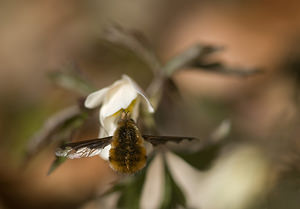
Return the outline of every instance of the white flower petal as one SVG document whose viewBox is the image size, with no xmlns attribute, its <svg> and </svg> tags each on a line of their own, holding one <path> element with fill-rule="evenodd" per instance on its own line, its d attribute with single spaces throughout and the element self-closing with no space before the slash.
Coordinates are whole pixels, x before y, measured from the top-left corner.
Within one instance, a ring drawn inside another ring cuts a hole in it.
<svg viewBox="0 0 300 209">
<path fill-rule="evenodd" d="M 269 177 L 273 175 L 271 171 L 269 161 L 260 148 L 250 145 L 242 145 L 234 148 L 228 152 L 223 154 L 218 161 L 216 161 L 214 166 L 206 173 L 199 187 L 200 194 L 199 199 L 202 203 L 202 208 L 217 209 L 229 208 L 234 209 L 249 208 L 253 203 L 257 204 L 265 192 L 269 190 L 268 186 L 271 186 L 272 178 Z"/>
<path fill-rule="evenodd" d="M 221 122 L 221 123 L 214 131 L 211 135 L 212 140 L 217 141 L 223 139 L 229 135 L 231 128 L 231 121 L 228 119 L 226 119 Z"/>
<path fill-rule="evenodd" d="M 115 130 L 116 130 L 118 121 L 119 115 L 114 115 L 107 117 L 102 117 L 101 113 L 101 109 L 100 112 L 100 120 L 101 126 L 102 126 L 104 130 L 100 131 L 99 133 L 100 138 L 107 137 L 107 136 L 111 136 L 113 135 Z"/>
<path fill-rule="evenodd" d="M 103 101 L 105 95 L 109 88 L 107 87 L 105 88 L 104 88 L 92 93 L 89 95 L 88 96 L 85 101 L 84 105 L 86 108 L 90 108 L 91 109 L 101 105 L 101 104 Z"/>
<path fill-rule="evenodd" d="M 145 182 L 143 188 L 142 194 L 140 202 L 140 208 L 145 209 L 154 209 L 158 208 L 161 204 L 163 196 L 165 182 L 164 184 L 165 177 L 164 174 L 164 168 L 162 156 L 159 153 L 152 162 L 147 171 Z"/>
<path fill-rule="evenodd" d="M 110 145 L 106 146 L 106 147 L 102 149 L 101 153 L 99 155 L 102 159 L 107 160 L 109 159 L 109 152 L 111 148 L 111 145 Z"/>
<path fill-rule="evenodd" d="M 136 122 L 139 115 L 139 109 L 140 103 L 140 99 L 139 96 L 136 100 L 135 104 L 132 110 L 131 117 L 135 122 Z"/>
<path fill-rule="evenodd" d="M 131 83 L 131 84 L 140 96 L 141 96 L 143 104 L 147 107 L 148 112 L 153 113 L 154 111 L 154 109 L 147 97 L 146 97 L 144 92 L 143 91 L 129 76 L 125 75 L 124 76 L 123 74 L 122 79 L 126 80 Z"/>
<path fill-rule="evenodd" d="M 155 112 L 154 111 L 154 109 L 152 105 L 145 95 L 140 92 L 138 92 L 142 99 L 142 104 L 143 104 L 147 107 L 147 111 L 151 113 Z"/>
<path fill-rule="evenodd" d="M 99 154 L 100 157 L 104 160 L 108 160 L 109 158 L 109 152 L 111 148 L 111 145 L 106 146 L 105 148 L 103 148 Z M 109 134 L 105 131 L 103 127 L 100 127 L 99 136 L 99 138 L 103 138 L 109 136 Z"/>
<path fill-rule="evenodd" d="M 133 86 L 128 83 L 123 83 L 122 85 L 116 86 L 108 91 L 105 97 L 103 105 L 101 109 L 100 113 L 102 117 L 107 117 L 112 115 L 119 111 L 121 109 L 125 109 L 130 105 L 132 101 L 136 99 L 138 94 L 137 93 L 133 87 Z"/>
<path fill-rule="evenodd" d="M 120 196 L 121 194 L 121 192 L 112 192 L 114 193 L 109 193 L 111 194 L 101 196 L 101 198 L 94 198 L 96 199 L 91 201 L 93 204 L 90 205 L 84 204 L 86 206 L 82 207 L 79 208 L 83 209 L 93 209 L 91 208 L 111 209 L 118 208 L 117 204 Z"/>
<path fill-rule="evenodd" d="M 199 204 L 199 178 L 200 180 L 203 174 L 196 169 L 191 166 L 182 159 L 174 154 L 170 152 L 166 152 L 166 158 L 171 174 L 175 181 L 180 187 L 184 193 L 189 207 L 201 208 Z"/>
<path fill-rule="evenodd" d="M 110 136 L 109 135 L 105 129 L 101 126 L 100 125 L 99 131 L 98 138 L 102 138 Z"/>
</svg>

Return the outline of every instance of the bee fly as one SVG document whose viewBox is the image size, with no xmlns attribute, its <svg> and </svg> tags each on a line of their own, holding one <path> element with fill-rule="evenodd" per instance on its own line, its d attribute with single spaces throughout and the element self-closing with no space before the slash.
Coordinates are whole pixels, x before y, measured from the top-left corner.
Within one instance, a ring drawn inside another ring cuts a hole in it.
<svg viewBox="0 0 300 209">
<path fill-rule="evenodd" d="M 169 141 L 180 143 L 183 139 L 191 140 L 195 138 L 189 137 L 158 136 L 142 135 L 133 119 L 131 119 L 129 113 L 125 111 L 123 111 L 120 118 L 118 122 L 118 126 L 113 136 L 108 137 L 82 141 L 70 143 L 63 145 L 56 151 L 56 156 L 61 157 L 66 157 L 71 159 L 75 158 L 88 157 L 94 156 L 99 154 L 103 148 L 110 144 L 111 148 L 109 152 L 109 163 L 112 169 L 118 172 L 126 174 L 132 174 L 142 169 L 146 164 L 147 158 L 144 140 L 149 142 L 155 146 L 162 144 L 164 144 Z"/>
</svg>

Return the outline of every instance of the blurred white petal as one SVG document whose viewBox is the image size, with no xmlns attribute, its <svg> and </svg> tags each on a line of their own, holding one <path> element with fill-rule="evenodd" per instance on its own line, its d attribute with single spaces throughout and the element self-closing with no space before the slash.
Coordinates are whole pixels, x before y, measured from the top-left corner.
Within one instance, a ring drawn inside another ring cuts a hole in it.
<svg viewBox="0 0 300 209">
<path fill-rule="evenodd" d="M 99 201 L 97 206 L 93 208 L 110 209 L 117 208 L 118 198 L 119 200 L 120 194 L 119 192 L 115 192 L 113 193 L 102 198 L 101 197 L 101 201 Z"/>
<path fill-rule="evenodd" d="M 231 121 L 228 119 L 226 119 L 221 122 L 221 123 L 211 135 L 211 138 L 216 141 L 220 140 L 226 137 L 230 133 L 231 127 Z"/>
<path fill-rule="evenodd" d="M 203 174 L 199 171 L 191 166 L 182 159 L 176 155 L 170 152 L 166 152 L 166 158 L 171 174 L 175 181 L 178 186 L 180 187 L 184 194 L 187 202 L 187 205 L 192 208 L 201 208 L 199 204 L 199 178 L 200 180 Z"/>
<path fill-rule="evenodd" d="M 145 178 L 142 194 L 140 201 L 140 208 L 143 209 L 157 209 L 161 205 L 163 196 L 165 183 L 164 168 L 163 160 L 161 154 L 157 154 L 149 166 L 149 167 L 146 174 L 146 180 Z"/>
<path fill-rule="evenodd" d="M 119 192 L 114 192 L 112 193 L 104 196 L 100 198 L 94 198 L 86 203 L 84 204 L 80 207 L 77 209 L 113 209 L 118 208 L 117 206 L 118 200 L 120 196 L 121 193 Z M 102 193 L 98 194 L 101 195 L 101 194 Z"/>
<path fill-rule="evenodd" d="M 203 208 L 218 209 L 230 208 L 231 209 L 239 209 L 248 208 L 250 204 L 257 200 L 264 193 L 267 188 L 269 176 L 269 166 L 268 162 L 261 151 L 257 148 L 249 145 L 245 145 L 236 148 L 226 155 L 222 156 L 216 164 L 205 176 L 199 188 L 199 200 L 202 204 Z"/>
<path fill-rule="evenodd" d="M 216 165 L 207 172 L 199 172 L 177 156 L 171 153 L 167 153 L 166 158 L 171 172 L 174 179 L 184 192 L 189 207 L 199 208 L 220 209 L 228 208 L 233 209 L 240 209 L 247 208 L 252 202 L 257 200 L 267 189 L 269 174 L 269 166 L 268 162 L 261 151 L 255 147 L 249 146 L 250 145 L 236 148 L 226 155 L 222 156 L 219 161 L 216 162 Z"/>
<path fill-rule="evenodd" d="M 154 148 L 154 146 L 150 143 L 146 141 L 144 141 L 144 143 L 146 150 L 146 154 L 148 155 L 153 152 Z"/>
<path fill-rule="evenodd" d="M 108 89 L 109 88 L 104 88 L 102 89 L 97 91 L 90 94 L 86 99 L 84 104 L 86 108 L 90 108 L 90 109 L 100 106 L 103 101 L 105 95 Z"/>
</svg>

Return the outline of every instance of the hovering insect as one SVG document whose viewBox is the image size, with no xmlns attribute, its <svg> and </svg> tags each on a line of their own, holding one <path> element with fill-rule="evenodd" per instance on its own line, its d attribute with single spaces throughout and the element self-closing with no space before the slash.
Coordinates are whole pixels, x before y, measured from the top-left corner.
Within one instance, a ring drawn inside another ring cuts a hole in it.
<svg viewBox="0 0 300 209">
<path fill-rule="evenodd" d="M 196 138 L 188 137 L 164 136 L 160 136 L 142 135 L 137 126 L 135 122 L 130 117 L 129 112 L 123 111 L 118 122 L 118 126 L 113 136 L 75 142 L 62 145 L 56 152 L 56 156 L 61 157 L 66 157 L 71 159 L 75 158 L 88 157 L 94 156 L 99 154 L 103 148 L 110 144 L 111 144 L 111 148 L 109 152 L 109 163 L 111 168 L 116 171 L 120 173 L 128 174 L 132 174 L 142 169 L 146 164 L 147 158 L 144 140 L 149 141 L 152 145 L 156 146 L 170 141 L 179 143 L 183 140 L 191 140 Z"/>
</svg>

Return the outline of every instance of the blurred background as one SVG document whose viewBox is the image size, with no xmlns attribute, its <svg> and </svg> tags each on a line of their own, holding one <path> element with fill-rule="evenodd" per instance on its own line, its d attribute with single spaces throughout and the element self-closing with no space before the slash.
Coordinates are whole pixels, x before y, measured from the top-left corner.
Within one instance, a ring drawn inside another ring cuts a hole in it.
<svg viewBox="0 0 300 209">
<path fill-rule="evenodd" d="M 258 67 L 264 70 L 263 74 L 243 78 L 204 72 L 200 70 L 186 69 L 175 74 L 173 78 L 182 96 L 184 103 L 190 108 L 176 110 L 180 115 L 165 112 L 157 113 L 158 125 L 162 133 L 184 135 L 199 136 L 207 134 L 223 119 L 231 119 L 232 123 L 231 142 L 224 149 L 212 168 L 206 172 L 199 191 L 201 205 L 207 209 L 229 208 L 300 208 L 300 155 L 299 130 L 300 44 L 300 1 L 262 0 L 258 1 L 242 0 L 185 0 L 125 0 L 121 1 L 79 0 L 30 0 L 26 1 L 6 0 L 0 2 L 0 175 L 0 208 L 96 208 L 93 204 L 85 204 L 90 196 L 115 181 L 117 177 L 107 164 L 97 157 L 68 161 L 47 177 L 47 172 L 54 158 L 55 144 L 37 154 L 25 168 L 21 166 L 26 145 L 28 141 L 48 117 L 59 110 L 77 102 L 80 95 L 54 85 L 48 78 L 48 73 L 63 69 L 75 61 L 82 74 L 98 88 L 105 87 L 126 73 L 144 88 L 150 83 L 152 74 L 145 64 L 127 51 L 115 48 L 102 42 L 100 36 L 103 29 L 107 24 L 118 24 L 123 27 L 137 30 L 142 32 L 163 62 L 194 44 L 201 43 L 226 47 L 218 58 L 228 65 L 246 68 Z M 89 133 L 84 136 L 97 136 L 97 124 L 94 124 Z"/>
</svg>

